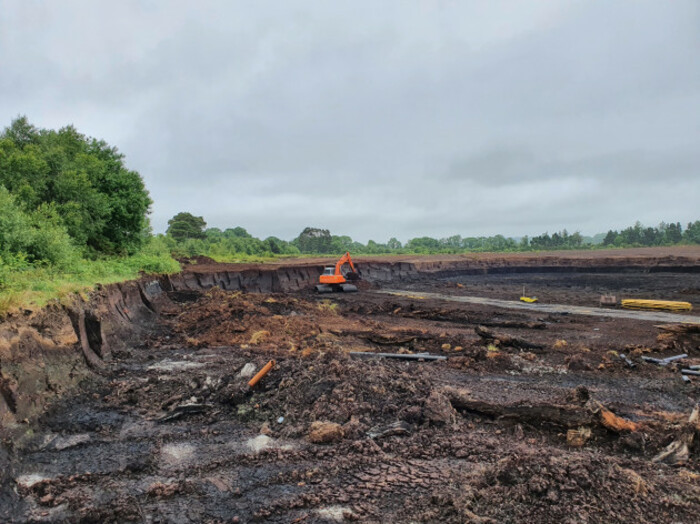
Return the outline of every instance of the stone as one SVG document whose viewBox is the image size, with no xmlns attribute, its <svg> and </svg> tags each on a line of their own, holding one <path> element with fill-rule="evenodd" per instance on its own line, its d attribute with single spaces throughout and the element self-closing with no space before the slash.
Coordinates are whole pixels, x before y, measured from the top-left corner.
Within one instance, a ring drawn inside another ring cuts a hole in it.
<svg viewBox="0 0 700 524">
<path fill-rule="evenodd" d="M 449 400 L 445 395 L 436 390 L 432 390 L 425 402 L 423 408 L 423 415 L 432 425 L 441 426 L 447 425 L 453 423 L 456 419 L 456 412 Z"/>
<path fill-rule="evenodd" d="M 344 432 L 342 426 L 336 423 L 324 421 L 316 421 L 311 424 L 308 437 L 311 442 L 319 444 L 335 442 L 341 440 L 344 436 Z"/>
<path fill-rule="evenodd" d="M 254 375 L 256 371 L 256 367 L 255 364 L 251 363 L 246 363 L 240 371 L 238 375 L 242 378 L 250 378 Z"/>
</svg>

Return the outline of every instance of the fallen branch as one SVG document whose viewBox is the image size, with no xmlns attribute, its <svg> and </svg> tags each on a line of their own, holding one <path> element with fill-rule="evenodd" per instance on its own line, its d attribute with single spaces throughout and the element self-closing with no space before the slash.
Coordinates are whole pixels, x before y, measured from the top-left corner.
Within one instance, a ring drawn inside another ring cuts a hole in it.
<svg viewBox="0 0 700 524">
<path fill-rule="evenodd" d="M 513 347 L 521 349 L 542 349 L 544 346 L 526 341 L 509 335 L 494 332 L 481 325 L 475 327 L 475 333 L 487 342 L 493 342 L 498 341 L 500 345 Z"/>
<path fill-rule="evenodd" d="M 502 419 L 515 419 L 537 425 L 545 423 L 565 428 L 575 428 L 598 425 L 618 433 L 628 431 L 636 431 L 640 428 L 638 424 L 618 416 L 613 413 L 598 402 L 593 402 L 584 407 L 576 405 L 541 404 L 496 404 L 486 401 L 473 399 L 468 391 L 451 387 L 446 387 L 442 391 L 455 409 Z"/>
<path fill-rule="evenodd" d="M 538 321 L 527 322 L 523 321 L 505 321 L 489 321 L 479 323 L 483 326 L 494 327 L 498 327 L 518 329 L 546 329 L 548 325 L 544 322 Z"/>
<path fill-rule="evenodd" d="M 423 360 L 428 361 L 443 360 L 447 360 L 447 356 L 433 355 L 426 353 L 411 354 L 389 353 L 358 352 L 351 352 L 348 354 L 352 357 L 371 358 L 386 358 L 408 360 Z"/>
<path fill-rule="evenodd" d="M 176 406 L 172 411 L 157 419 L 158 422 L 165 422 L 175 420 L 180 418 L 187 414 L 192 414 L 201 413 L 212 407 L 210 404 L 189 403 Z"/>
<path fill-rule="evenodd" d="M 381 338 L 375 335 L 375 336 L 370 335 L 363 337 L 367 340 L 375 344 L 380 345 L 404 345 L 409 343 L 415 341 L 417 337 L 413 336 L 406 338 L 402 339 L 390 338 Z"/>
<path fill-rule="evenodd" d="M 468 391 L 451 387 L 446 387 L 441 391 L 449 400 L 453 407 L 459 411 L 465 411 L 495 418 L 509 418 L 521 420 L 536 424 L 548 423 L 567 428 L 575 428 L 581 426 L 594 424 L 596 420 L 594 413 L 580 406 L 548 404 L 496 404 L 486 401 L 473 399 Z"/>
</svg>

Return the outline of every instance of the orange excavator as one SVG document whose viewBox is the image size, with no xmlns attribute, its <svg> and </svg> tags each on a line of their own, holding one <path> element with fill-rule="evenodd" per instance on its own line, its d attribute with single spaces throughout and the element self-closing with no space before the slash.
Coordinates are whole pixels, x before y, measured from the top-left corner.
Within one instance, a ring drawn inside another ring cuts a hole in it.
<svg viewBox="0 0 700 524">
<path fill-rule="evenodd" d="M 347 282 L 350 281 L 356 281 L 360 278 L 349 252 L 346 252 L 337 262 L 334 266 L 325 267 L 323 272 L 319 278 L 319 283 L 314 287 L 318 293 L 343 292 L 355 292 L 359 289 L 354 285 Z M 347 263 L 351 270 L 343 274 L 343 267 Z"/>
</svg>

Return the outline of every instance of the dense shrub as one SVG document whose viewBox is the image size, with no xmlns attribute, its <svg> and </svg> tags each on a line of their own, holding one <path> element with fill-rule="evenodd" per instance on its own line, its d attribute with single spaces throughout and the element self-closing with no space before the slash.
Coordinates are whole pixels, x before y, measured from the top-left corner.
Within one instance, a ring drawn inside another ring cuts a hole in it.
<svg viewBox="0 0 700 524">
<path fill-rule="evenodd" d="M 14 198 L 4 187 L 0 186 L 0 256 L 2 256 L 2 265 L 16 269 L 21 265 L 18 261 L 26 262 L 37 265 L 51 265 L 61 269 L 67 269 L 78 260 L 77 252 L 69 235 L 58 217 L 55 209 L 51 206 L 41 206 L 35 211 L 30 213 L 23 211 Z"/>
</svg>

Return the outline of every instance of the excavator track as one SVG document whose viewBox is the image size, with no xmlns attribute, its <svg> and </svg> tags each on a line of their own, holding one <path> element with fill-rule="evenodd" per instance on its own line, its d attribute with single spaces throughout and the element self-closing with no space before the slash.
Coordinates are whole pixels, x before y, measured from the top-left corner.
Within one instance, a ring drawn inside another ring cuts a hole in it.
<svg viewBox="0 0 700 524">
<path fill-rule="evenodd" d="M 315 286 L 316 293 L 348 292 L 357 292 L 358 288 L 354 285 L 345 283 L 347 284 L 332 284 L 334 285 L 319 284 Z"/>
</svg>

